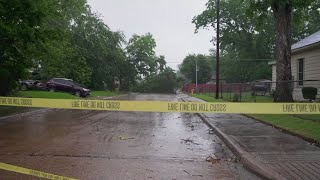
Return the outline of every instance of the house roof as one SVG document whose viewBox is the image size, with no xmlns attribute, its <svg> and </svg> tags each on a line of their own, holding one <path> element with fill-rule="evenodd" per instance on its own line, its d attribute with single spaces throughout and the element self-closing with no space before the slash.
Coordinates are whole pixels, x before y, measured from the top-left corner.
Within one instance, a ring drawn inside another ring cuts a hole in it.
<svg viewBox="0 0 320 180">
<path fill-rule="evenodd" d="M 296 43 L 292 45 L 291 49 L 294 50 L 302 48 L 316 43 L 320 42 L 320 31 L 317 32 L 307 37 Z"/>
</svg>

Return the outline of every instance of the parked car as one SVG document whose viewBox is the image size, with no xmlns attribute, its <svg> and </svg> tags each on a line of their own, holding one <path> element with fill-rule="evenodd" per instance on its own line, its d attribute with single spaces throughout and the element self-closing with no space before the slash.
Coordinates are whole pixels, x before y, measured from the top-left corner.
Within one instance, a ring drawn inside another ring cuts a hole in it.
<svg viewBox="0 0 320 180">
<path fill-rule="evenodd" d="M 49 80 L 46 85 L 47 89 L 52 92 L 56 91 L 69 92 L 73 94 L 74 95 L 82 97 L 86 97 L 90 95 L 91 91 L 92 90 L 88 89 L 81 87 L 82 86 L 78 84 L 73 81 L 74 80 L 63 78 L 53 78 Z"/>
<path fill-rule="evenodd" d="M 43 83 L 42 84 L 40 80 L 23 80 L 25 81 L 20 81 L 20 90 L 24 90 L 22 91 L 33 89 L 45 89 L 45 87 Z"/>
<path fill-rule="evenodd" d="M 265 94 L 270 93 L 271 89 L 271 85 L 272 81 L 268 80 L 259 80 L 255 82 L 254 81 L 254 86 L 252 88 L 252 93 L 256 93 L 256 95 L 259 91 L 262 95 L 267 95 Z"/>
</svg>

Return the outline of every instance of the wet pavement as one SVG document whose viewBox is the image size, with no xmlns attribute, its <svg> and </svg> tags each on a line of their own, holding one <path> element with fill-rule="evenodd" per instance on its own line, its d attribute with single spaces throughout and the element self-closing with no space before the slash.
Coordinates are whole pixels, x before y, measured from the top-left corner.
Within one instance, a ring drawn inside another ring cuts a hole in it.
<svg viewBox="0 0 320 180">
<path fill-rule="evenodd" d="M 292 135 L 283 132 L 273 127 L 260 122 L 242 115 L 234 114 L 202 114 L 206 119 L 229 137 L 245 151 L 249 153 L 258 160 L 280 174 L 285 178 L 291 180 L 320 180 L 320 148 L 304 140 Z M 185 95 L 182 95 L 183 98 L 189 101 L 198 102 L 202 102 L 202 100 Z"/>
<path fill-rule="evenodd" d="M 261 179 L 238 164 L 235 157 L 222 141 L 214 134 L 209 129 L 197 115 L 182 113 L 159 113 L 125 112 L 49 109 L 0 119 L 0 162 L 79 179 L 213 179 Z M 127 96 L 122 96 L 118 99 L 141 100 L 178 101 L 178 95 L 132 94 Z M 23 175 L 7 171 L 0 170 L 0 179 L 38 179 L 31 176 Z"/>
</svg>

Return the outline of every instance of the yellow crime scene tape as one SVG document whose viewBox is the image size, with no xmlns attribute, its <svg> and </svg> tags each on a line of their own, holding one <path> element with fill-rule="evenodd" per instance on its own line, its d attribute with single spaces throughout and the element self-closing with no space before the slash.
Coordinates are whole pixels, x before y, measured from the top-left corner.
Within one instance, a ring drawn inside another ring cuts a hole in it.
<svg viewBox="0 0 320 180">
<path fill-rule="evenodd" d="M 121 101 L 99 100 L 83 100 L 79 99 L 75 100 L 65 99 L 53 99 L 31 98 L 7 97 L 0 97 L 0 105 L 7 106 L 33 107 L 50 108 L 74 109 L 89 110 L 123 111 L 148 112 L 176 112 L 199 113 L 215 113 L 238 114 L 320 114 L 320 103 L 234 103 L 230 102 L 226 103 L 190 102 L 153 101 Z"/>
<path fill-rule="evenodd" d="M 77 179 L 61 176 L 49 173 L 38 171 L 26 168 L 16 166 L 0 162 L 0 169 L 1 169 L 18 173 L 23 174 L 34 176 L 42 178 L 58 180 L 75 180 Z"/>
</svg>

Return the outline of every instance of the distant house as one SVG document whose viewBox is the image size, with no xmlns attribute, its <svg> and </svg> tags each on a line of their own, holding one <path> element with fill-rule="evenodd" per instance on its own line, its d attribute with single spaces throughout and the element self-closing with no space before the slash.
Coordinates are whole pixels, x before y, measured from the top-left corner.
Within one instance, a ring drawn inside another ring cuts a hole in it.
<svg viewBox="0 0 320 180">
<path fill-rule="evenodd" d="M 320 31 L 319 31 L 292 45 L 291 65 L 293 80 L 298 82 L 293 82 L 293 96 L 294 100 L 304 100 L 302 94 L 302 87 L 314 87 L 318 88 L 318 92 L 320 93 L 320 82 L 314 81 L 307 81 L 303 82 L 303 80 L 320 80 Z M 270 65 L 272 65 L 272 81 L 276 81 L 276 67 L 275 62 L 271 62 Z M 272 89 L 275 89 L 276 85 L 274 82 L 272 85 Z"/>
</svg>

